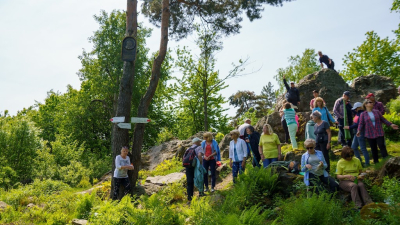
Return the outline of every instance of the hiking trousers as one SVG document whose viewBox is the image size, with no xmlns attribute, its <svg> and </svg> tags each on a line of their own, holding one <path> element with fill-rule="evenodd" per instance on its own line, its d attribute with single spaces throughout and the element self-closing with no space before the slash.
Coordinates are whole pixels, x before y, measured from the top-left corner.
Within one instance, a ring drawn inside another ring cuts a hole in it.
<svg viewBox="0 0 400 225">
<path fill-rule="evenodd" d="M 191 201 L 193 196 L 194 188 L 194 180 L 195 168 L 193 167 L 186 167 L 186 171 L 187 185 L 187 189 L 188 201 Z"/>
<path fill-rule="evenodd" d="M 388 155 L 384 139 L 385 138 L 382 136 L 372 139 L 368 138 L 367 139 L 371 148 L 372 156 L 375 164 L 379 162 L 378 157 L 379 159 L 378 152 L 378 147 L 379 147 L 381 154 L 383 158 L 387 157 Z"/>
<path fill-rule="evenodd" d="M 286 125 L 288 126 L 289 134 L 292 145 L 293 150 L 296 149 L 298 149 L 298 146 L 296 140 L 296 136 L 297 128 L 298 128 L 296 123 L 294 123 Z"/>
<path fill-rule="evenodd" d="M 240 162 L 233 162 L 232 165 L 232 169 L 233 181 L 235 184 L 236 180 L 236 179 L 238 175 L 238 173 L 241 174 L 244 172 L 245 168 L 242 167 L 242 161 L 238 161 Z"/>
<path fill-rule="evenodd" d="M 289 143 L 289 132 L 287 124 L 285 119 L 281 121 L 282 128 L 284 129 L 285 135 L 285 143 Z"/>
<path fill-rule="evenodd" d="M 354 136 L 353 141 L 351 147 L 353 150 L 355 155 L 360 161 L 362 164 L 362 161 L 360 153 L 358 149 L 359 146 L 361 150 L 363 155 L 364 155 L 366 167 L 370 165 L 370 161 L 369 154 L 366 147 L 366 143 L 364 135 L 359 136 L 361 137 Z"/>
<path fill-rule="evenodd" d="M 123 185 L 125 189 L 124 188 L 124 193 L 123 197 L 129 193 L 130 193 L 131 188 L 129 180 L 129 178 L 118 178 L 114 177 L 114 185 L 113 200 L 117 200 L 118 198 L 119 193 L 120 185 Z"/>
<path fill-rule="evenodd" d="M 372 201 L 367 191 L 363 182 L 359 180 L 357 184 L 352 181 L 347 180 L 339 181 L 339 185 L 341 189 L 347 192 L 351 193 L 352 200 L 358 208 L 360 208 L 365 205 L 366 205 L 373 202 Z"/>
<path fill-rule="evenodd" d="M 215 187 L 216 179 L 216 160 L 214 159 L 210 160 L 203 160 L 203 166 L 207 172 L 204 175 L 204 184 L 206 189 L 208 189 L 209 178 L 208 174 L 208 170 L 212 171 L 211 172 L 211 188 L 213 188 Z"/>
</svg>

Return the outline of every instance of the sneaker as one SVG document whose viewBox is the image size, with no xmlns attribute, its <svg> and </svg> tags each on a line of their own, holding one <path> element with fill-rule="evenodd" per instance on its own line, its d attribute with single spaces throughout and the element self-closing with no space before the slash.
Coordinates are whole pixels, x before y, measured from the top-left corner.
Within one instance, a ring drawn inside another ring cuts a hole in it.
<svg viewBox="0 0 400 225">
<path fill-rule="evenodd" d="M 205 192 L 209 192 L 210 191 L 209 188 L 207 188 L 203 191 Z"/>
<path fill-rule="evenodd" d="M 214 192 L 215 191 L 214 188 L 211 188 L 211 192 Z"/>
</svg>

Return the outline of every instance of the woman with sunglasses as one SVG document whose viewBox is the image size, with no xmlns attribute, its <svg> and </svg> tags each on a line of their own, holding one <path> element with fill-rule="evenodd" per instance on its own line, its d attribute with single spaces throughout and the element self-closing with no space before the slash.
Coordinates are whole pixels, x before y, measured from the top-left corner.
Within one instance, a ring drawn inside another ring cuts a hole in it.
<svg viewBox="0 0 400 225">
<path fill-rule="evenodd" d="M 381 154 L 383 158 L 387 157 L 388 155 L 386 147 L 384 140 L 384 134 L 383 130 L 382 123 L 384 123 L 388 126 L 392 127 L 394 129 L 398 129 L 398 126 L 386 120 L 378 110 L 373 109 L 374 106 L 372 101 L 366 100 L 363 105 L 366 110 L 360 114 L 358 130 L 356 137 L 360 137 L 362 131 L 365 131 L 365 136 L 367 139 L 371 148 L 372 156 L 375 164 L 379 162 L 378 158 L 378 151 L 377 147 L 379 147 Z"/>
<path fill-rule="evenodd" d="M 362 166 L 360 160 L 354 156 L 354 152 L 352 148 L 347 146 L 342 149 L 341 154 L 342 159 L 339 160 L 337 164 L 336 176 L 340 181 L 339 186 L 343 191 L 350 192 L 353 201 L 358 209 L 361 209 L 365 205 L 372 203 L 372 201 L 362 181 L 365 175 L 361 174 L 362 170 Z"/>
<path fill-rule="evenodd" d="M 333 178 L 329 176 L 328 172 L 325 169 L 327 168 L 327 164 L 324 157 L 323 153 L 319 150 L 315 150 L 315 144 L 316 146 L 315 140 L 311 139 L 307 139 L 304 143 L 304 145 L 307 150 L 307 152 L 302 155 L 301 162 L 301 171 L 305 173 L 304 177 L 304 181 L 307 186 L 315 186 L 317 187 L 315 191 L 318 192 L 324 189 L 323 183 L 329 185 L 329 192 L 333 192 L 337 191 L 339 186 Z"/>
</svg>

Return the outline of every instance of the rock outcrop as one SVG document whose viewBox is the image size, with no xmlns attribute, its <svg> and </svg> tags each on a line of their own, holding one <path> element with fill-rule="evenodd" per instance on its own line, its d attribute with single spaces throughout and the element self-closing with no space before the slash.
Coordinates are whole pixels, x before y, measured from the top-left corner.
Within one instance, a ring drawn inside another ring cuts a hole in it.
<svg viewBox="0 0 400 225">
<path fill-rule="evenodd" d="M 382 178 L 389 175 L 389 178 L 400 178 L 400 157 L 394 157 L 387 160 L 381 169 L 378 174 L 378 178 L 384 179 Z"/>
<path fill-rule="evenodd" d="M 203 140 L 203 134 L 206 133 L 202 131 L 194 135 L 186 140 L 181 140 L 175 139 L 150 148 L 147 152 L 142 154 L 142 164 L 141 169 L 152 170 L 159 164 L 165 160 L 173 159 L 173 157 L 182 158 L 184 153 L 192 144 L 191 142 L 193 138 L 197 137 Z M 214 137 L 218 133 L 213 133 Z"/>
<path fill-rule="evenodd" d="M 220 151 L 221 153 L 221 157 L 224 158 L 229 158 L 229 147 L 230 141 L 232 141 L 233 140 L 230 134 L 225 135 L 224 137 L 219 144 Z"/>
<path fill-rule="evenodd" d="M 145 189 L 146 194 L 151 195 L 159 191 L 163 186 L 173 183 L 178 182 L 183 178 L 185 177 L 185 173 L 179 172 L 175 172 L 177 173 L 172 173 L 165 176 L 161 176 L 149 177 L 147 178 L 145 184 L 143 185 L 144 191 Z"/>
<path fill-rule="evenodd" d="M 0 210 L 4 209 L 8 206 L 5 202 L 1 201 L 0 202 Z"/>
</svg>

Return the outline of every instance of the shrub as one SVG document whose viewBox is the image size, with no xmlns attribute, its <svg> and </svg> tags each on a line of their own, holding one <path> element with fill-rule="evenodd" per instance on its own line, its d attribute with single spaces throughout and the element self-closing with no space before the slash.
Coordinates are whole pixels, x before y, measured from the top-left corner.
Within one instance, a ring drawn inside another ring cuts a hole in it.
<svg viewBox="0 0 400 225">
<path fill-rule="evenodd" d="M 82 178 L 91 176 L 91 171 L 83 166 L 80 162 L 76 161 L 71 161 L 69 165 L 61 167 L 59 173 L 62 181 L 72 186 L 72 187 L 76 187 L 82 179 Z"/>
<path fill-rule="evenodd" d="M 383 124 L 384 134 L 385 132 L 385 137 L 386 137 L 392 141 L 400 141 L 400 132 L 399 130 L 395 130 L 390 127 Z M 400 114 L 395 112 L 390 113 L 392 114 L 385 114 L 384 117 L 385 118 L 392 123 L 399 125 L 400 125 Z"/>
<path fill-rule="evenodd" d="M 152 176 L 163 176 L 172 173 L 181 171 L 183 168 L 182 163 L 178 158 L 174 157 L 170 160 L 166 160 L 159 164 L 151 173 Z"/>
<path fill-rule="evenodd" d="M 215 137 L 215 140 L 219 143 L 221 140 L 222 142 L 222 138 L 223 139 L 225 135 L 222 133 L 220 132 L 219 131 Z"/>
<path fill-rule="evenodd" d="M 76 206 L 76 209 L 75 214 L 77 218 L 82 219 L 88 219 L 90 215 L 90 213 L 94 205 L 96 198 L 97 197 L 95 192 L 92 192 L 92 194 L 85 194 L 81 200 L 79 200 Z"/>
<path fill-rule="evenodd" d="M 323 225 L 340 224 L 342 219 L 343 213 L 345 210 L 340 202 L 327 193 L 323 193 L 319 195 L 314 194 L 309 198 L 305 195 L 301 195 L 298 197 L 292 197 L 292 199 L 285 201 L 281 206 L 283 211 L 282 212 L 279 219 L 280 223 L 279 224 L 301 225 L 306 224 L 316 224 Z"/>
<path fill-rule="evenodd" d="M 390 113 L 400 113 L 400 99 L 399 97 L 395 99 L 392 99 L 387 105 L 388 109 L 389 107 Z"/>
<path fill-rule="evenodd" d="M 247 167 L 245 173 L 240 175 L 231 193 L 229 193 L 221 209 L 225 212 L 235 212 L 239 213 L 243 209 L 249 206 L 252 206 L 256 204 L 261 204 L 261 206 L 266 206 L 270 201 L 270 199 L 273 195 L 275 193 L 278 182 L 278 174 L 272 172 L 271 168 L 266 169 L 262 168 L 257 168 Z"/>
<path fill-rule="evenodd" d="M 77 186 L 79 188 L 88 188 L 92 186 L 90 182 L 88 177 L 84 176 L 86 177 L 83 177 Z"/>
<path fill-rule="evenodd" d="M 17 181 L 17 173 L 10 167 L 6 166 L 4 167 L 0 167 L 0 188 L 3 188 L 7 190 L 11 187 L 12 187 L 15 182 Z M 3 159 L 1 158 L 0 158 L 1 161 Z"/>
</svg>

